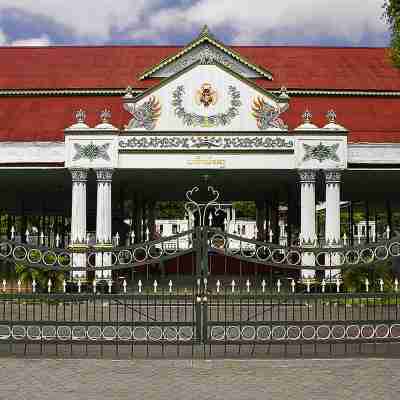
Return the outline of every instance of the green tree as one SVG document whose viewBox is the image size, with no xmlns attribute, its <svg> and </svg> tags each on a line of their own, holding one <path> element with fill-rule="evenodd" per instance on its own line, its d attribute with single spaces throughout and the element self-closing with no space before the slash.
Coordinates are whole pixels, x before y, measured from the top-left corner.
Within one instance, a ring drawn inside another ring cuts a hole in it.
<svg viewBox="0 0 400 400">
<path fill-rule="evenodd" d="M 384 8 L 384 12 L 383 16 L 390 27 L 391 33 L 391 57 L 394 63 L 398 67 L 400 67 L 400 0 L 385 0 L 383 7 Z"/>
<path fill-rule="evenodd" d="M 236 217 L 239 218 L 255 218 L 256 216 L 256 209 L 255 202 L 253 201 L 237 201 L 232 203 L 234 208 L 236 209 Z"/>
</svg>

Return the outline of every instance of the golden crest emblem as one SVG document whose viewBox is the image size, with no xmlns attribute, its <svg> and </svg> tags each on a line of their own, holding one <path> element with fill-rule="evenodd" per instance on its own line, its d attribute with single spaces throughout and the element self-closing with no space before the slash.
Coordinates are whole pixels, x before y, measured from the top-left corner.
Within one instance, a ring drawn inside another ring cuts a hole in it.
<svg viewBox="0 0 400 400">
<path fill-rule="evenodd" d="M 208 83 L 205 83 L 201 85 L 200 89 L 196 91 L 195 99 L 197 104 L 200 105 L 202 104 L 204 107 L 208 107 L 211 105 L 215 105 L 218 99 L 217 91 L 213 89 L 212 85 Z"/>
</svg>

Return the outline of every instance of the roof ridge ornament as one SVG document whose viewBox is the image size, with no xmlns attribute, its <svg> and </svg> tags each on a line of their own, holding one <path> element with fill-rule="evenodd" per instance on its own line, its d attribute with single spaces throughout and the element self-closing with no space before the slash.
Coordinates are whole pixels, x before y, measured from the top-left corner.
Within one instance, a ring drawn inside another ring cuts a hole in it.
<svg viewBox="0 0 400 400">
<path fill-rule="evenodd" d="M 111 111 L 108 109 L 103 109 L 100 114 L 100 118 L 103 124 L 104 123 L 109 123 L 109 122 L 111 118 Z"/>
<path fill-rule="evenodd" d="M 85 123 L 86 117 L 86 112 L 84 110 L 80 109 L 75 112 L 75 116 L 77 123 Z"/>
<path fill-rule="evenodd" d="M 312 121 L 312 113 L 308 110 L 310 109 L 306 109 L 303 113 L 302 116 L 304 124 L 305 123 L 311 123 Z"/>
<path fill-rule="evenodd" d="M 336 112 L 332 109 L 330 109 L 326 114 L 326 116 L 328 123 L 336 123 L 336 119 L 337 117 Z"/>
</svg>

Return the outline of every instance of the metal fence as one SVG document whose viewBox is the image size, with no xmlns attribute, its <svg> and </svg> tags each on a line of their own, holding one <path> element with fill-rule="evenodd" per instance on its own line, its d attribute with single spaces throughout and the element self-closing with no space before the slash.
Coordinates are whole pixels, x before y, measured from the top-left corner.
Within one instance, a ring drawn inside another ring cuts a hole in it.
<svg viewBox="0 0 400 400">
<path fill-rule="evenodd" d="M 193 287 L 175 287 L 170 283 L 162 287 L 158 284 L 137 286 L 119 294 L 107 294 L 93 291 L 89 293 L 52 293 L 40 294 L 0 293 L 0 354 L 34 355 L 121 357 L 174 357 L 197 358 L 242 356 L 247 357 L 280 357 L 317 355 L 339 356 L 356 354 L 400 356 L 400 343 L 399 296 L 396 291 L 384 292 L 347 293 L 307 292 L 301 293 L 278 289 L 270 290 L 261 282 L 235 282 L 219 283 L 209 286 L 207 281 L 196 281 Z"/>
</svg>

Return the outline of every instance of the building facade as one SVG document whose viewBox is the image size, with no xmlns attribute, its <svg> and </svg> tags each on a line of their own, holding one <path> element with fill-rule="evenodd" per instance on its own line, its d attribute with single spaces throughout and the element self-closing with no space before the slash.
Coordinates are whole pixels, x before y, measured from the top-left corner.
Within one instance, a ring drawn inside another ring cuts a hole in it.
<svg viewBox="0 0 400 400">
<path fill-rule="evenodd" d="M 139 243 L 156 237 L 155 202 L 167 200 L 185 200 L 185 192 L 205 180 L 221 193 L 222 200 L 253 200 L 257 203 L 256 240 L 278 242 L 283 230 L 279 215 L 282 206 L 286 209 L 286 246 L 293 243 L 310 248 L 316 247 L 322 224 L 326 246 L 343 246 L 343 235 L 352 245 L 361 234 L 369 242 L 395 233 L 399 208 L 400 148 L 400 71 L 390 65 L 387 49 L 373 48 L 274 47 L 225 46 L 205 28 L 197 38 L 184 47 L 158 46 L 13 48 L 1 48 L 0 99 L 0 179 L 3 188 L 0 203 L 3 234 L 11 239 L 14 230 L 25 243 L 35 227 L 39 241 L 58 241 L 56 245 L 78 252 L 73 265 L 84 268 L 87 262 L 84 251 L 88 244 L 88 232 L 94 232 L 93 243 L 104 249 L 113 248 L 117 234 L 118 241 Z M 362 205 L 363 221 L 381 220 L 363 233 L 355 232 L 353 214 L 350 206 L 346 225 L 341 222 L 341 201 Z M 304 277 L 314 276 L 309 267 L 316 263 L 305 254 L 301 261 Z M 178 230 L 199 224 L 189 215 L 187 220 L 177 222 Z M 325 202 L 324 221 L 318 221 L 316 207 L 317 202 Z"/>
</svg>

